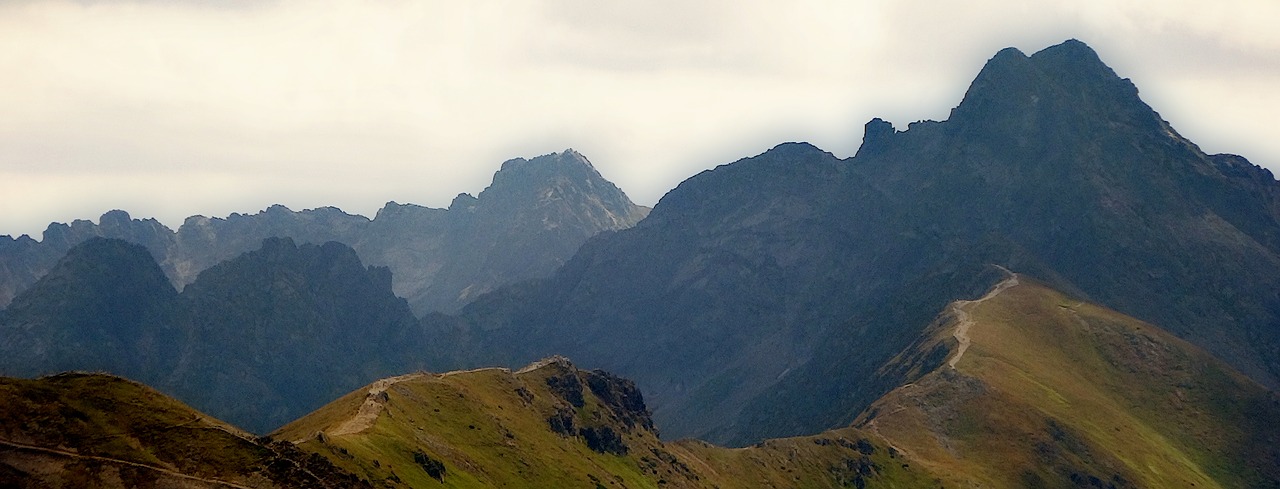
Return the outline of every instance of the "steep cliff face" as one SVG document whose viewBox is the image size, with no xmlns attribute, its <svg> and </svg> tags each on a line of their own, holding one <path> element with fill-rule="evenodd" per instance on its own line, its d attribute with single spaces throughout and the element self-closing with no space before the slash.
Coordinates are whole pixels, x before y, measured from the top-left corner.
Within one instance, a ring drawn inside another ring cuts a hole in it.
<svg viewBox="0 0 1280 489">
<path fill-rule="evenodd" d="M 352 249 L 337 242 L 297 245 L 287 238 L 265 239 L 260 248 L 207 270 L 181 294 L 183 323 L 189 336 L 178 345 L 176 368 L 169 372 L 156 372 L 147 378 L 162 379 L 156 384 L 183 400 L 255 432 L 267 432 L 370 380 L 420 366 L 418 352 L 423 339 L 417 332 L 416 320 L 404 300 L 392 295 L 390 271 L 382 267 L 365 267 Z"/>
</svg>

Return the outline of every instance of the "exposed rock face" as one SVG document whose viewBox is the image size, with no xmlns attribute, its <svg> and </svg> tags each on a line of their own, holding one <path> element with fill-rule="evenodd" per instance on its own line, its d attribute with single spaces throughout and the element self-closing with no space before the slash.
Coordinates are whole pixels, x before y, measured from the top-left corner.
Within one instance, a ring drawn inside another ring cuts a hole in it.
<svg viewBox="0 0 1280 489">
<path fill-rule="evenodd" d="M 355 249 L 366 263 L 391 268 L 397 294 L 408 299 L 417 315 L 433 311 L 453 312 L 485 292 L 504 284 L 548 275 L 570 257 L 586 239 L 602 231 L 628 228 L 647 215 L 648 209 L 632 203 L 621 190 L 603 178 L 582 154 L 568 150 L 528 160 L 518 158 L 504 163 L 490 186 L 477 197 L 460 194 L 448 209 L 435 209 L 409 204 L 388 203 L 373 220 L 329 207 L 294 212 L 279 204 L 253 215 L 233 214 L 225 219 L 192 216 L 175 232 L 152 220 L 132 220 L 123 210 L 105 213 L 97 224 L 80 219 L 69 225 L 51 223 L 40 242 L 25 236 L 14 239 L 0 236 L 0 307 L 31 285 L 74 245 L 97 235 L 146 245 L 177 289 L 192 283 L 201 271 L 251 250 L 270 237 L 289 237 L 299 243 L 341 242 Z"/>
<path fill-rule="evenodd" d="M 642 394 L 633 381 L 616 376 L 602 370 L 597 369 L 586 373 L 586 382 L 590 390 L 600 401 L 611 409 L 628 428 L 639 427 L 656 433 L 650 413 L 644 402 Z"/>
<path fill-rule="evenodd" d="M 456 318 L 438 314 L 406 327 L 384 270 L 368 270 L 341 245 L 306 248 L 275 241 L 232 267 L 209 269 L 210 287 L 197 280 L 181 297 L 214 297 L 195 317 L 217 320 L 192 330 L 239 336 L 196 345 L 257 341 L 230 362 L 248 369 L 330 368 L 325 362 L 349 356 L 332 344 L 372 337 L 350 345 L 352 359 L 376 351 L 413 351 L 443 367 L 520 364 L 559 352 L 638 380 L 666 433 L 741 444 L 841 425 L 905 378 L 944 359 L 937 349 L 921 351 L 907 364 L 892 362 L 952 300 L 979 297 L 1010 270 L 1040 279 L 1061 290 L 1161 325 L 1227 360 L 1257 381 L 1273 387 L 1280 376 L 1280 182 L 1240 157 L 1204 155 L 1140 100 L 1133 85 L 1115 75 L 1082 43 L 1071 41 L 1028 57 L 1015 50 L 1003 50 L 989 62 L 947 122 L 914 122 L 904 132 L 873 120 L 859 156 L 843 161 L 808 144 L 794 143 L 693 176 L 663 198 L 651 216 L 632 228 L 594 237 L 549 278 L 503 287 L 471 303 Z M 425 229 L 469 229 L 471 216 L 503 216 L 508 201 L 537 204 L 511 207 L 532 213 L 509 228 L 560 233 L 570 221 L 547 209 L 605 192 L 557 182 L 569 169 L 543 174 L 531 166 L 536 160 L 509 162 L 480 197 L 459 196 L 448 211 L 389 205 L 366 230 L 404 218 Z M 477 253 L 456 264 L 481 268 L 523 251 L 503 247 L 521 241 L 499 232 L 477 242 L 449 242 L 447 231 L 431 239 L 388 240 L 432 250 L 464 245 Z M 274 363 L 272 349 L 311 334 L 292 321 L 317 322 L 315 357 Z M 368 242 L 359 245 L 372 264 L 394 261 L 395 245 Z M 574 411 L 573 393 L 605 398 L 575 374 L 559 407 Z M 600 379 L 600 388 L 626 412 L 634 411 L 626 386 Z M 461 274 L 435 262 L 419 261 L 420 278 Z M 553 409 L 539 417 L 562 431 L 582 433 L 581 418 L 552 423 Z M 338 369 L 371 377 L 385 365 L 357 363 Z M 545 157 L 549 167 L 581 164 L 572 153 Z M 325 308 L 360 297 L 350 317 Z M 596 213 L 574 219 L 599 224 L 614 213 Z M 381 328 L 374 334 L 351 335 L 352 324 Z M 181 357 L 214 359 L 219 348 Z M 603 450 L 610 446 L 608 433 L 595 432 Z"/>
<path fill-rule="evenodd" d="M 1205 155 L 1140 100 L 1132 83 L 1116 75 L 1084 43 L 1069 41 L 1029 56 L 1010 48 L 990 59 L 947 122 L 921 121 L 899 132 L 883 121 L 869 122 L 863 148 L 852 160 L 840 160 L 806 144 L 792 144 L 693 176 L 664 197 L 647 219 L 634 228 L 593 238 L 549 281 L 504 288 L 468 306 L 459 318 L 428 318 L 429 325 L 456 335 L 452 353 L 460 366 L 498 363 L 517 364 L 558 352 L 635 379 L 644 388 L 666 433 L 740 444 L 769 437 L 809 433 L 841 424 L 901 379 L 880 367 L 906 347 L 946 304 L 955 299 L 975 298 L 1003 277 L 994 264 L 1050 282 L 1055 288 L 1085 297 L 1162 326 L 1213 351 L 1260 382 L 1274 387 L 1280 377 L 1280 216 L 1276 204 L 1280 183 L 1238 157 Z"/>
</svg>

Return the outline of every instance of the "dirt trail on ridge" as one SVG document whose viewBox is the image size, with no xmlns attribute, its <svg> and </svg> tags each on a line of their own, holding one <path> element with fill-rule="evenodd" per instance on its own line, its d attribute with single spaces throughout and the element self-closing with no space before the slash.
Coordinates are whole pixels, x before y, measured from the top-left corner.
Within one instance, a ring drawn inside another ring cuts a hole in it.
<svg viewBox="0 0 1280 489">
<path fill-rule="evenodd" d="M 1008 278 L 999 283 L 984 296 L 976 300 L 965 300 L 955 301 L 949 306 L 950 310 L 955 316 L 958 322 L 953 335 L 959 344 L 956 354 L 948 361 L 948 365 L 953 369 L 971 344 L 971 340 L 968 333 L 974 322 L 967 309 L 997 296 L 1006 289 L 1019 285 L 1018 275 L 1002 267 L 996 266 L 1008 274 Z"/>
<path fill-rule="evenodd" d="M 362 432 L 370 427 L 384 408 L 383 403 L 385 399 L 384 394 L 387 388 L 399 382 L 428 375 L 424 373 L 415 373 L 378 380 L 369 387 L 365 400 L 354 416 L 344 421 L 327 434 L 337 436 Z"/>
</svg>

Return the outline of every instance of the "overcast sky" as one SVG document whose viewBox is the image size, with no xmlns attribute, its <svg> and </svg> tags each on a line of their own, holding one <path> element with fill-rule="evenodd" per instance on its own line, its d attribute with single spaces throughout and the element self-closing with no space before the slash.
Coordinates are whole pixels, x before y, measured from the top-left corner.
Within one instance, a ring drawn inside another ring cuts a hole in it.
<svg viewBox="0 0 1280 489">
<path fill-rule="evenodd" d="M 479 193 L 503 160 L 576 148 L 640 204 L 652 205 L 668 190 L 696 172 L 761 152 L 783 141 L 809 141 L 842 157 L 857 151 L 864 122 L 879 116 L 901 127 L 918 119 L 945 119 L 983 63 L 999 49 L 1011 45 L 1029 54 L 1072 37 L 1084 40 L 1122 76 L 1133 79 L 1145 101 L 1206 152 L 1232 152 L 1279 171 L 1280 2 L 1268 1 L 860 1 L 434 1 L 152 1 L 9 1 L 0 3 L 0 234 L 39 234 L 51 220 L 95 219 L 105 211 L 121 207 L 136 217 L 155 217 L 175 229 L 186 216 L 256 212 L 276 202 L 298 209 L 329 205 L 371 217 L 389 199 L 443 208 L 458 192 Z"/>
</svg>

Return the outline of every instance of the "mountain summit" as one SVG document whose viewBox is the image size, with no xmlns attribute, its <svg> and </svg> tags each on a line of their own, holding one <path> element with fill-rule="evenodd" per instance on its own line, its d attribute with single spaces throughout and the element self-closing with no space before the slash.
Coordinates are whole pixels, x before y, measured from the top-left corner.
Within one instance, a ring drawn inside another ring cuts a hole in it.
<svg viewBox="0 0 1280 489">
<path fill-rule="evenodd" d="M 1280 385 L 1280 289 L 1280 212 L 1275 204 L 1280 187 L 1270 173 L 1234 155 L 1206 155 L 1139 99 L 1137 89 L 1102 64 L 1092 50 L 1079 41 L 1069 41 L 1026 57 L 1007 49 L 988 62 L 950 120 L 875 139 L 882 148 L 854 161 L 859 172 L 890 195 L 905 196 L 897 205 L 916 210 L 909 219 L 942 226 L 960 238 L 997 237 L 1054 271 L 1057 288 L 1079 291 L 1104 304 L 1159 325 L 1204 346 L 1268 386 Z"/>
<path fill-rule="evenodd" d="M 506 161 L 494 176 L 492 184 L 478 196 L 478 201 L 486 203 L 496 210 L 506 210 L 523 218 L 519 222 L 540 224 L 546 229 L 565 227 L 580 229 L 622 229 L 633 225 L 648 212 L 638 210 L 618 187 L 603 178 L 585 156 L 571 148 L 562 152 L 540 156 L 531 160 L 519 158 Z M 543 219 L 533 219 L 539 215 Z"/>
<path fill-rule="evenodd" d="M 645 217 L 649 209 L 634 204 L 618 187 L 603 178 L 583 155 L 571 149 L 526 160 L 521 158 L 506 161 L 494 175 L 491 185 L 474 197 L 464 193 L 455 198 L 447 210 L 389 203 L 370 224 L 367 233 L 352 245 L 368 263 L 390 267 L 394 273 L 396 294 L 408 299 L 417 315 L 433 311 L 454 312 L 484 293 L 503 285 L 526 279 L 547 277 L 568 259 L 585 240 L 601 232 L 629 228 Z"/>
<path fill-rule="evenodd" d="M 1105 65 L 1093 50 L 1080 41 L 1071 40 L 1045 49 L 1029 57 L 1014 48 L 1005 48 L 989 60 L 974 80 L 960 105 L 952 111 L 949 122 L 966 125 L 987 121 L 993 123 L 1022 122 L 1029 129 L 1045 123 L 1060 124 L 1128 120 L 1135 125 L 1145 124 L 1147 130 L 1161 125 L 1161 121 L 1138 97 L 1138 89 L 1127 79 L 1120 78 L 1112 69 Z"/>
</svg>

